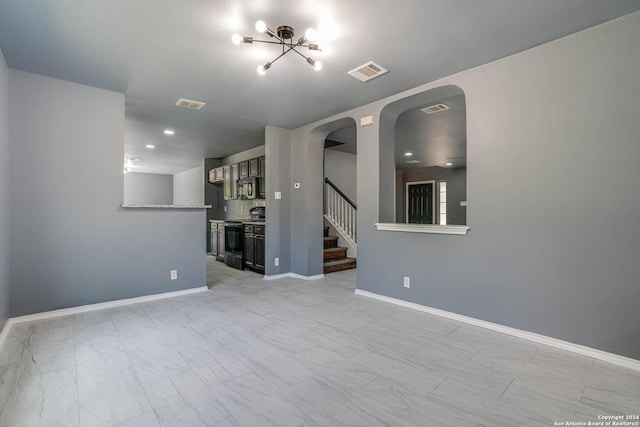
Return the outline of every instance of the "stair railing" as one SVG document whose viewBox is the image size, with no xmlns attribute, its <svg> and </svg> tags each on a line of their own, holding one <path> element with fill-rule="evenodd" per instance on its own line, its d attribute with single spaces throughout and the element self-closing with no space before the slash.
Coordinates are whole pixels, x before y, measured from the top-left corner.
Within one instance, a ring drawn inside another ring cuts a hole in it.
<svg viewBox="0 0 640 427">
<path fill-rule="evenodd" d="M 350 245 L 355 249 L 357 248 L 357 238 L 356 234 L 357 228 L 357 205 L 337 187 L 329 178 L 325 178 L 325 217 L 328 221 L 345 240 Z"/>
</svg>

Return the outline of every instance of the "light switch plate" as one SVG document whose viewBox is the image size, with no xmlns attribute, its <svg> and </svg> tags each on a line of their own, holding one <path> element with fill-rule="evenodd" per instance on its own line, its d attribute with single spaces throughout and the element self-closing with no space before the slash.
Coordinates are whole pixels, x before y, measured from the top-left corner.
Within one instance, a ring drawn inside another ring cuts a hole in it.
<svg viewBox="0 0 640 427">
<path fill-rule="evenodd" d="M 277 200 L 280 200 L 282 197 L 281 192 L 276 191 L 274 194 L 274 198 Z"/>
</svg>

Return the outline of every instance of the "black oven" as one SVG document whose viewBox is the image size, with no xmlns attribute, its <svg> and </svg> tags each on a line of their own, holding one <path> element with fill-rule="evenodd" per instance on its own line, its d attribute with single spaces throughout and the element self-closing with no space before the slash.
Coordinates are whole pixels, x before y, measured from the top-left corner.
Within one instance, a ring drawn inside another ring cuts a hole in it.
<svg viewBox="0 0 640 427">
<path fill-rule="evenodd" d="M 225 251 L 224 260 L 225 264 L 231 267 L 239 269 L 243 269 L 243 228 L 241 222 L 225 222 L 224 226 L 225 240 Z"/>
</svg>

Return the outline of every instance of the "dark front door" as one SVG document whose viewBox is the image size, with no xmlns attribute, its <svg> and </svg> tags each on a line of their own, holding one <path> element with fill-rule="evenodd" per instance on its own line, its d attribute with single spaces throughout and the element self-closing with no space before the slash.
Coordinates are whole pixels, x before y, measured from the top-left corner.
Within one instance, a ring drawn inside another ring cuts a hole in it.
<svg viewBox="0 0 640 427">
<path fill-rule="evenodd" d="M 408 202 L 407 223 L 424 224 L 434 224 L 434 204 L 433 202 L 434 188 L 434 183 L 419 183 L 415 184 L 408 184 Z"/>
</svg>

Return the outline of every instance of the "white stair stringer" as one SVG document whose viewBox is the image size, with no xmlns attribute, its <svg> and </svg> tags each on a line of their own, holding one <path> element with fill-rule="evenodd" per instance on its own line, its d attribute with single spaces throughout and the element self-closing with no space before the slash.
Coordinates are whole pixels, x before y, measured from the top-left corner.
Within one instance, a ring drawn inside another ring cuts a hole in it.
<svg viewBox="0 0 640 427">
<path fill-rule="evenodd" d="M 327 222 L 336 232 L 339 238 L 338 245 L 343 246 L 347 248 L 347 256 L 351 258 L 357 258 L 357 243 L 351 238 L 347 232 L 343 229 L 328 215 L 324 213 L 324 217 Z"/>
</svg>

